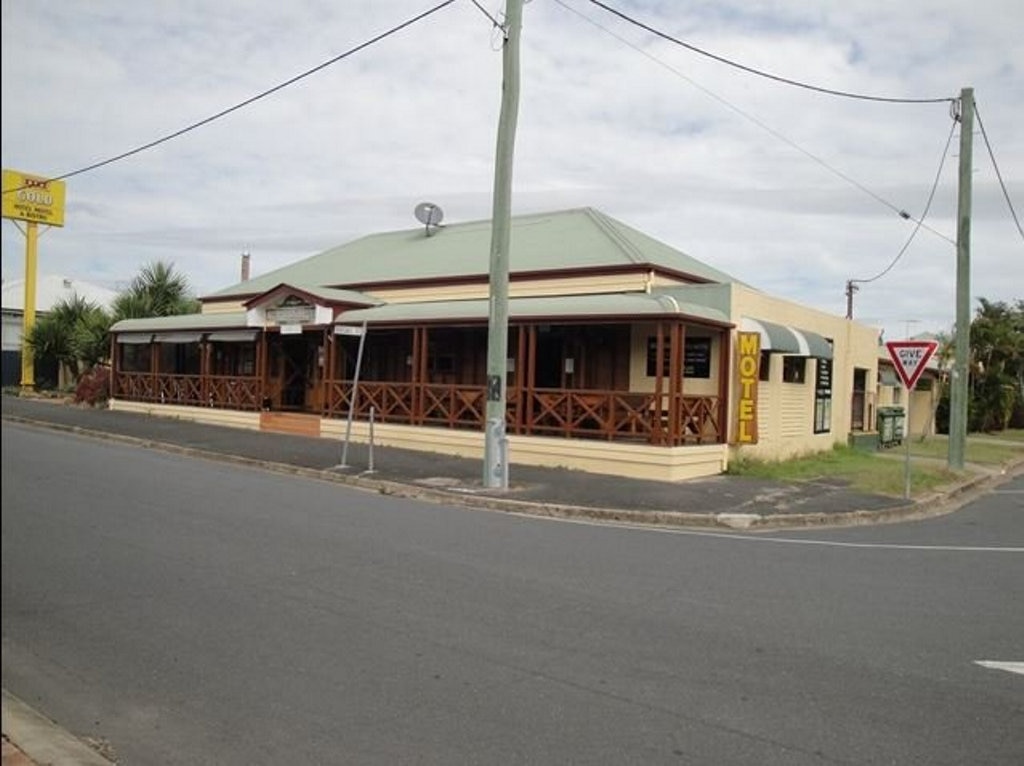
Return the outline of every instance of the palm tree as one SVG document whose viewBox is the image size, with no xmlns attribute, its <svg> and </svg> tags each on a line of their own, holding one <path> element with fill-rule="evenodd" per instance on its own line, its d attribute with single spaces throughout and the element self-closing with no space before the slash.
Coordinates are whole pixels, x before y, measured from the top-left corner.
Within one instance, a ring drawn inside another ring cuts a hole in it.
<svg viewBox="0 0 1024 766">
<path fill-rule="evenodd" d="M 127 290 L 118 295 L 114 302 L 113 308 L 115 319 L 168 316 L 199 312 L 199 303 L 192 294 L 187 277 L 174 272 L 174 265 L 158 261 L 144 267 L 132 281 Z"/>
<path fill-rule="evenodd" d="M 105 311 L 76 293 L 55 305 L 35 323 L 26 340 L 37 361 L 53 360 L 67 368 L 75 380 L 79 379 L 82 363 L 89 367 L 106 357 L 107 335 L 111 321 Z"/>
</svg>

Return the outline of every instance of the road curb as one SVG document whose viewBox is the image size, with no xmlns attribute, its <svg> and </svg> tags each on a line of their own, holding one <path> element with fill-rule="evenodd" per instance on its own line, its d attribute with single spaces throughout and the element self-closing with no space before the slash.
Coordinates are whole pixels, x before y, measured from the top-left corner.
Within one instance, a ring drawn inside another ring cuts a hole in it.
<svg viewBox="0 0 1024 766">
<path fill-rule="evenodd" d="M 29 758 L 38 764 L 49 766 L 114 766 L 112 762 L 58 725 L 4 689 L 2 693 L 2 729 L 5 736 Z"/>
<path fill-rule="evenodd" d="M 972 477 L 943 492 L 932 493 L 913 502 L 889 508 L 831 513 L 826 512 L 763 514 L 738 512 L 698 513 L 679 511 L 614 509 L 520 500 L 481 494 L 471 490 L 431 487 L 410 483 L 340 473 L 332 469 L 311 468 L 131 436 L 20 416 L 4 414 L 5 420 L 173 453 L 263 469 L 277 473 L 316 479 L 390 496 L 488 510 L 559 519 L 574 519 L 655 527 L 692 527 L 755 531 L 785 528 L 842 527 L 916 520 L 944 515 L 955 510 L 976 492 L 1024 470 L 1024 460 L 1005 466 L 1000 474 L 985 474 Z"/>
</svg>

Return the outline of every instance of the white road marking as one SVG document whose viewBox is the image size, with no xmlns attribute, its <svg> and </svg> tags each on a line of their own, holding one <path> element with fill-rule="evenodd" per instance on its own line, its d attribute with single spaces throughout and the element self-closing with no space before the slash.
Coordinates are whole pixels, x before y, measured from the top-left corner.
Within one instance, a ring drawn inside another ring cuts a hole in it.
<svg viewBox="0 0 1024 766">
<path fill-rule="evenodd" d="M 536 520 L 633 530 L 667 534 L 724 539 L 742 542 L 769 543 L 845 548 L 914 551 L 1002 553 L 1024 554 L 1024 547 L 935 545 L 880 543 L 864 543 L 795 538 L 774 537 L 736 533 L 706 531 L 653 526 L 623 522 L 607 521 L 596 519 L 584 519 L 536 516 L 526 513 L 517 515 Z"/>
<path fill-rule="evenodd" d="M 983 660 L 979 660 L 974 663 L 983 667 L 993 669 L 1006 671 L 1017 674 L 1024 675 L 1024 662 L 1010 662 Z"/>
</svg>

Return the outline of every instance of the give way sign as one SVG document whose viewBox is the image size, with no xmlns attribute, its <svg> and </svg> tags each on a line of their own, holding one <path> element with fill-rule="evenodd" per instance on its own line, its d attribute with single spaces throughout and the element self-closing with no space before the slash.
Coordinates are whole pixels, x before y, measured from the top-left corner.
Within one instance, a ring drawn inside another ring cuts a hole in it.
<svg viewBox="0 0 1024 766">
<path fill-rule="evenodd" d="M 907 390 L 912 390 L 923 372 L 927 363 L 937 349 L 938 345 L 937 341 L 924 340 L 920 341 L 909 340 L 905 341 L 886 341 L 886 348 L 897 372 Z"/>
</svg>

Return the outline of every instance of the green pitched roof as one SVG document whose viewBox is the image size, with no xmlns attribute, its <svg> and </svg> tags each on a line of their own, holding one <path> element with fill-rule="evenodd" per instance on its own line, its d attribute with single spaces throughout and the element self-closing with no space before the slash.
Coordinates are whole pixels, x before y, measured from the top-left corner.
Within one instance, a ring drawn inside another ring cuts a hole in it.
<svg viewBox="0 0 1024 766">
<path fill-rule="evenodd" d="M 170 330 L 215 330 L 229 328 L 246 328 L 246 311 L 225 313 L 193 314 L 120 320 L 112 325 L 111 331 L 116 333 L 123 332 L 156 332 Z"/>
<path fill-rule="evenodd" d="M 729 326 L 729 288 L 724 285 L 693 285 L 662 291 L 542 297 L 523 297 L 509 299 L 508 313 L 511 320 L 550 319 L 591 319 L 595 318 L 635 320 L 643 317 L 675 316 L 707 321 Z M 417 324 L 422 322 L 467 323 L 487 322 L 489 315 L 489 301 L 485 299 L 472 299 L 391 304 L 347 311 L 339 317 L 336 324 L 355 325 L 365 322 L 370 325 L 383 324 Z"/>
<path fill-rule="evenodd" d="M 439 226 L 428 236 L 424 228 L 372 234 L 206 296 L 211 299 L 262 293 L 281 283 L 341 287 L 414 280 L 486 277 L 490 268 L 491 220 L 474 222 Z M 510 272 L 517 273 L 651 266 L 691 276 L 698 281 L 725 283 L 737 280 L 590 207 L 556 212 L 519 216 L 512 218 Z"/>
</svg>

